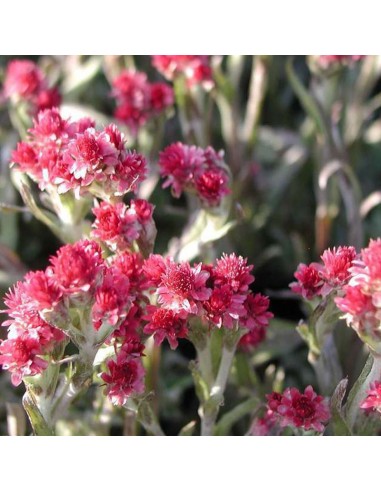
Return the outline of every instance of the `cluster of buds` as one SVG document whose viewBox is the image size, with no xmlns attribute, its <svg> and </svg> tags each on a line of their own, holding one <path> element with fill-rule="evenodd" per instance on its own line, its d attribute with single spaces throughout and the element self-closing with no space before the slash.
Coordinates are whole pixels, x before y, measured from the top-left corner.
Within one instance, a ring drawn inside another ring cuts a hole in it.
<svg viewBox="0 0 381 492">
<path fill-rule="evenodd" d="M 154 55 L 152 58 L 152 64 L 163 76 L 169 80 L 173 80 L 179 77 L 185 77 L 188 86 L 190 87 L 202 84 L 205 88 L 209 89 L 213 87 L 213 80 L 209 57 L 205 55 Z"/>
<path fill-rule="evenodd" d="M 12 155 L 13 162 L 17 164 L 18 169 L 27 174 L 39 185 L 40 189 L 54 188 L 60 195 L 72 190 L 77 197 L 90 193 L 99 197 L 121 196 L 130 191 L 134 191 L 139 183 L 146 177 L 146 161 L 142 155 L 126 149 L 123 134 L 112 123 L 100 131 L 95 129 L 95 122 L 87 117 L 74 122 L 62 118 L 58 110 L 54 108 L 47 110 L 41 111 L 35 120 L 33 128 L 29 130 L 29 137 L 26 141 L 19 143 Z"/>
<path fill-rule="evenodd" d="M 114 113 L 116 118 L 128 126 L 132 133 L 136 134 L 139 128 L 152 118 L 161 114 L 167 108 L 172 106 L 174 102 L 174 98 L 173 89 L 167 84 L 159 82 L 153 83 L 149 82 L 145 73 L 131 70 L 123 70 L 112 82 L 112 95 L 115 97 L 117 105 Z"/>
<path fill-rule="evenodd" d="M 218 206 L 224 196 L 231 192 L 228 186 L 229 178 L 227 167 L 224 161 L 224 155 L 223 151 L 217 152 L 211 147 L 204 149 L 199 147 L 186 145 L 180 142 L 168 146 L 160 153 L 159 162 L 160 173 L 162 177 L 166 178 L 163 184 L 164 188 L 171 186 L 171 190 L 173 195 L 178 198 L 185 191 L 195 194 L 203 203 L 210 207 Z"/>
<path fill-rule="evenodd" d="M 54 87 L 50 88 L 45 76 L 37 65 L 33 62 L 29 60 L 23 60 L 12 60 L 8 65 L 6 71 L 3 91 L 5 98 L 12 100 L 14 103 L 23 102 L 27 103 L 29 111 L 33 115 L 37 114 L 40 110 L 52 108 L 60 105 L 61 101 L 61 97 L 58 89 Z"/>
</svg>

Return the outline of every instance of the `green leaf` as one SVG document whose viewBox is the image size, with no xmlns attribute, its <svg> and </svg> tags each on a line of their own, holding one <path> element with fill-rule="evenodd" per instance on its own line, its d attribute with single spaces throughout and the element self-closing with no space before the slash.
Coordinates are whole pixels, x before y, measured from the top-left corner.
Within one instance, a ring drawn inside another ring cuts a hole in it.
<svg viewBox="0 0 381 492">
<path fill-rule="evenodd" d="M 256 397 L 253 397 L 248 400 L 241 403 L 231 410 L 222 416 L 218 423 L 215 427 L 214 435 L 220 436 L 224 436 L 229 435 L 231 429 L 233 425 L 243 417 L 248 414 L 252 413 L 259 409 L 262 404 L 260 400 Z"/>
<path fill-rule="evenodd" d="M 294 90 L 307 114 L 311 117 L 315 124 L 319 132 L 323 135 L 327 136 L 328 132 L 326 126 L 323 115 L 316 102 L 311 95 L 298 78 L 293 68 L 293 60 L 291 57 L 286 64 L 286 72 L 291 85 Z"/>
<path fill-rule="evenodd" d="M 335 436 L 347 436 L 352 435 L 351 431 L 347 423 L 343 414 L 342 407 L 342 403 L 345 396 L 348 384 L 348 380 L 349 379 L 345 378 L 338 384 L 333 394 L 330 402 L 331 416 L 331 422 L 333 430 Z"/>
<path fill-rule="evenodd" d="M 178 435 L 181 436 L 193 436 L 196 428 L 196 421 L 191 421 L 183 427 L 180 431 Z"/>
</svg>

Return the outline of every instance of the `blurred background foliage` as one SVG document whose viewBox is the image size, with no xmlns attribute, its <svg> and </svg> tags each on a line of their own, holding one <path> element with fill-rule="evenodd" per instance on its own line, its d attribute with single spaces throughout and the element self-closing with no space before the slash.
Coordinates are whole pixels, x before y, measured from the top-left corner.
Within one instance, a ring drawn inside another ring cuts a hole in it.
<svg viewBox="0 0 381 492">
<path fill-rule="evenodd" d="M 212 62 L 216 84 L 209 92 L 201 91 L 195 95 L 201 108 L 208 108 L 208 128 L 201 138 L 217 150 L 224 149 L 233 177 L 233 201 L 230 218 L 237 223 L 225 236 L 213 243 L 213 252 L 217 256 L 224 252 L 234 252 L 248 258 L 256 278 L 254 289 L 270 296 L 270 309 L 275 315 L 269 328 L 267 340 L 250 355 L 247 375 L 235 366 L 233 376 L 240 379 L 238 388 L 229 386 L 226 401 L 237 403 L 244 396 L 250 396 L 253 384 L 260 384 L 263 393 L 292 385 L 303 388 L 308 384 L 316 384 L 314 373 L 307 359 L 308 349 L 294 328 L 305 313 L 299 299 L 288 290 L 298 263 L 317 261 L 324 248 L 351 243 L 358 248 L 379 235 L 381 227 L 381 119 L 381 59 L 373 55 L 357 62 L 322 70 L 317 61 L 318 57 L 258 56 L 214 56 Z M 10 154 L 20 137 L 12 122 L 7 103 L 3 98 L 0 102 L 0 289 L 1 298 L 10 286 L 29 270 L 45 268 L 49 257 L 60 247 L 60 241 L 27 210 L 10 180 L 9 167 Z M 37 62 L 52 84 L 57 84 L 62 94 L 64 115 L 91 115 L 101 123 L 113 121 L 114 100 L 111 96 L 111 80 L 123 68 L 127 67 L 146 72 L 150 81 L 164 81 L 163 77 L 153 68 L 149 56 L 21 56 Z M 184 340 L 176 352 L 163 348 L 160 366 L 159 387 L 160 415 L 164 432 L 174 435 L 190 421 L 196 419 L 198 406 L 188 365 L 194 354 L 190 343 Z M 145 194 L 155 206 L 154 216 L 158 231 L 155 253 L 167 253 L 173 237 L 180 237 L 187 221 L 189 206 L 183 198 L 177 200 L 154 179 Z M 124 128 L 130 146 L 149 154 L 149 164 L 155 169 L 159 151 L 176 140 L 194 143 L 182 130 L 181 108 L 176 106 L 164 123 L 162 138 L 154 142 L 158 126 L 149 127 L 135 138 Z M 359 372 L 364 360 L 356 335 L 343 327 L 338 335 L 343 365 L 352 379 Z M 9 403 L 20 403 L 22 390 L 11 386 L 8 373 L 0 372 L 0 435 L 9 433 L 6 416 L 10 411 Z M 73 419 L 71 433 L 90 434 L 92 414 L 79 404 L 77 421 Z M 119 410 L 112 414 L 111 434 L 123 434 L 127 423 Z M 245 434 L 249 423 L 248 417 L 233 425 L 232 433 Z M 0 61 L 0 81 L 4 77 L 6 66 L 13 57 L 1 56 Z M 221 415 L 228 415 L 230 408 L 227 403 Z M 5 337 L 5 330 L 0 328 L 1 338 Z"/>
</svg>

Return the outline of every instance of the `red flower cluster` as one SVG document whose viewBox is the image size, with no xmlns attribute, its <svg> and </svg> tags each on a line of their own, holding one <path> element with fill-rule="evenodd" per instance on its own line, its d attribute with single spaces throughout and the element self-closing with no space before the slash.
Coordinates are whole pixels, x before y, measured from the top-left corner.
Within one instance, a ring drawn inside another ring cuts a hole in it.
<svg viewBox="0 0 381 492">
<path fill-rule="evenodd" d="M 25 101 L 30 105 L 30 111 L 34 114 L 41 110 L 59 106 L 61 101 L 61 97 L 57 88 L 49 88 L 47 81 L 42 72 L 36 64 L 29 60 L 12 60 L 7 66 L 4 83 L 4 94 L 6 98 Z"/>
<path fill-rule="evenodd" d="M 150 308 L 144 318 L 149 322 L 143 331 L 155 334 L 155 340 L 158 344 L 166 337 L 173 348 L 177 345 L 176 338 L 187 337 L 186 321 L 192 316 L 198 316 L 211 328 L 223 328 L 232 329 L 239 326 L 248 330 L 249 341 L 242 342 L 245 347 L 256 345 L 252 342 L 255 337 L 259 344 L 257 331 L 265 329 L 272 314 L 267 311 L 269 303 L 267 298 L 258 294 L 254 295 L 249 290 L 249 284 L 255 279 L 250 273 L 253 267 L 247 264 L 247 260 L 233 254 L 224 256 L 213 265 L 196 264 L 192 268 L 188 262 L 176 263 L 171 259 L 164 259 L 158 255 L 152 255 L 145 261 L 144 270 L 146 276 L 157 297 L 159 308 Z M 265 336 L 263 331 L 261 339 Z"/>
<path fill-rule="evenodd" d="M 178 77 L 181 76 L 185 77 L 188 85 L 191 86 L 202 84 L 207 88 L 213 87 L 212 71 L 210 66 L 209 57 L 205 55 L 156 55 L 152 56 L 152 65 L 169 80 L 173 80 Z"/>
<path fill-rule="evenodd" d="M 101 131 L 95 130 L 95 122 L 85 117 L 75 122 L 63 119 L 57 109 L 49 109 L 40 112 L 34 122 L 34 127 L 28 131 L 30 135 L 26 141 L 19 143 L 12 155 L 12 161 L 17 164 L 20 170 L 28 174 L 42 189 L 53 187 L 57 189 L 58 193 L 64 193 L 73 189 L 77 197 L 90 191 L 97 196 L 120 196 L 130 191 L 134 191 L 138 185 L 146 176 L 146 162 L 144 157 L 140 154 L 126 150 L 123 136 L 114 124 L 109 125 Z"/>
<path fill-rule="evenodd" d="M 107 202 L 102 202 L 92 210 L 96 218 L 93 225 L 94 229 L 92 233 L 93 237 L 102 241 L 113 251 L 117 251 L 121 252 L 132 248 L 133 241 L 137 241 L 143 251 L 154 241 L 156 234 L 156 228 L 152 217 L 154 206 L 148 202 L 142 199 L 131 200 L 130 208 L 123 203 L 112 204 Z"/>
<path fill-rule="evenodd" d="M 110 267 L 102 257 L 99 245 L 93 241 L 83 240 L 71 245 L 63 246 L 50 261 L 50 265 L 46 270 L 27 274 L 23 282 L 18 282 L 12 292 L 11 290 L 4 301 L 8 308 L 5 312 L 12 318 L 3 324 L 9 327 L 8 339 L 0 344 L 0 363 L 12 373 L 13 384 L 19 384 L 23 377 L 37 374 L 47 367 L 49 358 L 56 344 L 64 340 L 67 334 L 77 344 L 80 335 L 84 341 L 88 335 L 100 329 L 104 323 L 116 329 L 125 318 L 135 297 L 131 292 L 129 278 L 116 261 Z"/>
<path fill-rule="evenodd" d="M 328 405 L 322 396 L 316 394 L 311 386 L 308 386 L 302 394 L 297 388 L 288 388 L 281 394 L 276 392 L 266 395 L 268 411 L 277 419 L 281 427 L 290 426 L 301 428 L 307 431 L 313 429 L 320 433 L 324 432 L 325 426 L 330 417 L 330 413 Z"/>
<path fill-rule="evenodd" d="M 380 322 L 381 316 L 381 239 L 371 240 L 368 247 L 363 249 L 359 258 L 355 261 L 349 270 L 350 276 L 343 290 L 342 294 L 335 299 L 336 304 L 343 313 L 348 325 L 355 329 L 361 339 L 371 347 L 376 352 L 381 353 L 381 326 Z"/>
<path fill-rule="evenodd" d="M 340 290 L 348 282 L 350 275 L 350 269 L 356 257 L 356 252 L 354 247 L 349 246 L 340 246 L 337 248 L 329 249 L 325 251 L 321 257 L 323 264 L 316 263 L 312 263 L 308 265 L 303 264 L 299 264 L 298 268 L 294 275 L 297 281 L 290 284 L 291 290 L 300 295 L 306 299 L 310 300 L 318 296 L 325 296 L 334 290 Z"/>
<path fill-rule="evenodd" d="M 172 194 L 178 198 L 184 190 L 195 194 L 208 206 L 218 206 L 224 196 L 230 193 L 228 186 L 229 178 L 226 165 L 223 159 L 224 155 L 222 151 L 217 152 L 211 147 L 204 149 L 194 146 L 190 146 L 177 142 L 167 147 L 160 153 L 159 164 L 161 176 L 167 179 L 163 184 L 164 188 L 171 186 Z"/>
<path fill-rule="evenodd" d="M 144 391 L 144 368 L 142 364 L 140 356 L 131 352 L 131 348 L 125 344 L 116 355 L 116 359 L 112 359 L 107 362 L 107 372 L 101 374 L 101 377 L 106 384 L 106 393 L 113 404 L 118 405 L 124 405 L 129 397 L 132 393 L 140 393 Z"/>
<path fill-rule="evenodd" d="M 115 117 L 127 125 L 132 133 L 136 134 L 137 130 L 151 118 L 158 115 L 167 108 L 173 105 L 174 101 L 173 89 L 168 85 L 164 83 L 150 83 L 145 73 L 131 70 L 125 70 L 116 77 L 112 83 L 112 95 L 116 98 L 117 106 L 115 112 Z"/>
</svg>

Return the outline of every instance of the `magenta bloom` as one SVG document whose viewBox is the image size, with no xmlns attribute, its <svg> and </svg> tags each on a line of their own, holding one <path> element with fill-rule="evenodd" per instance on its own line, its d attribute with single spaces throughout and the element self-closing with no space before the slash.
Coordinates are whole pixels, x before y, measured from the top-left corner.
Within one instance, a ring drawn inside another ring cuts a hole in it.
<svg viewBox="0 0 381 492">
<path fill-rule="evenodd" d="M 224 253 L 221 259 L 216 260 L 216 264 L 214 270 L 214 277 L 216 285 L 229 285 L 234 293 L 247 293 L 249 286 L 254 280 L 254 276 L 249 273 L 253 270 L 253 265 L 247 265 L 247 260 L 240 256 L 237 257 L 235 253 L 228 255 Z"/>
<path fill-rule="evenodd" d="M 205 319 L 211 324 L 220 328 L 222 327 L 232 329 L 236 327 L 240 317 L 246 315 L 246 311 L 243 304 L 246 298 L 245 296 L 234 293 L 229 285 L 222 285 L 214 288 L 209 298 L 205 301 L 202 304 Z"/>
<path fill-rule="evenodd" d="M 164 75 L 167 79 L 172 80 L 180 76 L 185 77 L 189 86 L 192 86 L 202 84 L 205 88 L 209 88 L 213 87 L 212 71 L 210 66 L 209 57 L 205 55 L 154 55 L 152 58 L 152 63 L 155 68 Z"/>
<path fill-rule="evenodd" d="M 96 218 L 93 227 L 92 236 L 104 242 L 109 246 L 111 250 L 121 252 L 127 249 L 131 248 L 133 242 L 139 237 L 142 227 L 139 222 L 138 218 L 133 209 L 130 209 L 123 203 L 112 204 L 107 202 L 102 202 L 92 210 Z"/>
<path fill-rule="evenodd" d="M 144 391 L 144 369 L 140 357 L 133 356 L 129 351 L 130 346 L 122 346 L 117 355 L 116 360 L 111 359 L 107 363 L 107 372 L 101 374 L 101 377 L 106 384 L 106 393 L 111 402 L 115 405 L 124 405 L 127 401 L 128 397 L 136 393 L 140 393 Z"/>
<path fill-rule="evenodd" d="M 199 301 L 205 301 L 211 296 L 211 289 L 206 287 L 206 282 L 209 277 L 209 273 L 202 270 L 200 264 L 193 268 L 186 262 L 178 264 L 172 261 L 166 265 L 165 271 L 161 277 L 160 285 L 157 291 L 158 295 L 158 302 L 164 307 L 172 310 L 177 313 L 184 311 L 193 314 L 197 314 L 200 309 L 200 305 Z"/>
<path fill-rule="evenodd" d="M 370 384 L 370 387 L 368 391 L 368 395 L 360 405 L 360 408 L 369 411 L 377 412 L 381 413 L 381 381 L 375 381 Z"/>
<path fill-rule="evenodd" d="M 327 284 L 324 289 L 324 294 L 328 294 L 326 286 L 330 286 L 328 290 L 342 286 L 346 283 L 350 275 L 349 270 L 356 257 L 356 251 L 354 247 L 340 246 L 338 248 L 326 249 L 321 257 L 324 265 L 321 275 Z"/>
<path fill-rule="evenodd" d="M 308 386 L 302 394 L 297 388 L 288 388 L 281 394 L 275 392 L 267 396 L 268 402 L 268 408 L 273 411 L 278 418 L 282 427 L 291 426 L 308 430 L 312 429 L 321 433 L 325 430 L 325 425 L 330 417 L 330 413 L 328 405 L 322 396 L 316 394 L 311 386 Z"/>
<path fill-rule="evenodd" d="M 336 305 L 343 313 L 348 325 L 352 327 L 357 332 L 361 339 L 371 347 L 376 353 L 381 353 L 381 332 L 380 328 L 381 310 L 381 239 L 370 240 L 368 247 L 363 249 L 359 258 L 354 260 L 352 265 L 349 270 L 350 274 L 347 284 L 343 287 L 341 295 L 335 298 Z"/>
<path fill-rule="evenodd" d="M 29 104 L 29 108 L 32 114 L 36 114 L 41 110 L 60 106 L 61 101 L 61 97 L 57 87 L 49 88 L 46 78 L 38 66 L 33 62 L 29 60 L 12 60 L 7 66 L 4 83 L 4 94 L 6 98 L 14 98 L 25 101 Z"/>
<path fill-rule="evenodd" d="M 132 133 L 136 134 L 140 127 L 145 124 L 148 120 L 160 113 L 168 107 L 172 105 L 174 101 L 174 97 L 172 88 L 166 84 L 160 83 L 150 84 L 145 73 L 131 70 L 124 70 L 113 80 L 112 84 L 113 88 L 112 93 L 116 100 L 117 104 L 115 111 L 115 117 L 128 126 Z"/>
<path fill-rule="evenodd" d="M 18 336 L 14 338 L 10 338 L 0 343 L 0 363 L 4 369 L 11 371 L 11 380 L 13 385 L 18 386 L 24 377 L 39 374 L 48 366 L 48 362 L 41 358 L 43 351 L 37 332 L 30 330 L 22 333 Z"/>
<path fill-rule="evenodd" d="M 100 246 L 95 241 L 81 240 L 74 244 L 69 244 L 60 248 L 57 253 L 50 261 L 52 266 L 49 270 L 49 273 L 63 292 L 67 294 L 73 294 L 91 291 L 95 289 L 99 282 L 104 268 L 104 263 Z"/>
<path fill-rule="evenodd" d="M 102 283 L 97 289 L 95 293 L 95 302 L 92 308 L 92 317 L 94 328 L 99 330 L 103 322 L 105 322 L 112 326 L 118 325 L 125 318 L 133 298 L 130 293 L 130 286 L 128 277 L 120 273 L 119 270 L 112 267 L 106 270 Z"/>
<path fill-rule="evenodd" d="M 297 270 L 294 275 L 297 280 L 297 282 L 290 283 L 290 287 L 292 291 L 300 295 L 306 299 L 310 300 L 317 296 L 321 295 L 322 289 L 324 285 L 324 281 L 322 278 L 321 273 L 322 269 L 321 265 L 314 263 L 307 265 L 302 263 L 298 265 Z"/>
<path fill-rule="evenodd" d="M 265 339 L 267 328 L 269 324 L 269 320 L 275 315 L 268 311 L 269 305 L 269 298 L 258 293 L 257 294 L 249 293 L 244 303 L 244 306 L 246 313 L 240 320 L 240 326 L 247 328 L 250 331 L 242 337 L 239 342 L 239 347 L 243 350 L 249 350 L 255 348 Z"/>
<path fill-rule="evenodd" d="M 224 196 L 231 192 L 228 186 L 229 178 L 223 158 L 223 152 L 218 153 L 210 147 L 203 149 L 199 147 L 184 145 L 180 141 L 165 148 L 160 154 L 159 162 L 160 172 L 163 178 L 166 178 L 163 184 L 164 188 L 171 186 L 171 191 L 175 197 L 179 197 L 183 191 L 191 192 L 197 195 L 204 204 L 210 207 L 218 206 Z"/>
<path fill-rule="evenodd" d="M 154 336 L 154 340 L 157 345 L 161 345 L 164 339 L 167 339 L 172 350 L 176 349 L 178 345 L 178 338 L 186 338 L 188 334 L 188 329 L 186 319 L 175 312 L 169 309 L 160 308 L 155 306 L 147 306 L 147 314 L 142 318 L 145 320 L 150 322 L 144 327 L 144 333 Z"/>
</svg>

